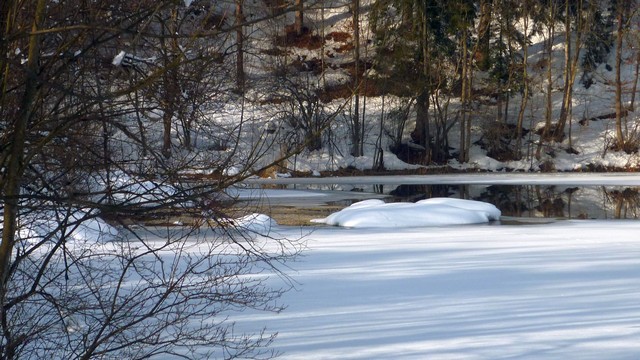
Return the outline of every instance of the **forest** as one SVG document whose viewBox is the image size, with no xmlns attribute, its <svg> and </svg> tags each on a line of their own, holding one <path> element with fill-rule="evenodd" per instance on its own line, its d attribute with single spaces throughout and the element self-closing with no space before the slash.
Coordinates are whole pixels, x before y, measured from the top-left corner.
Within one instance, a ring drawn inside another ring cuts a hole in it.
<svg viewBox="0 0 640 360">
<path fill-rule="evenodd" d="M 197 228 L 205 224 L 225 231 L 224 238 L 238 239 L 231 220 L 237 213 L 228 189 L 252 176 L 331 174 L 352 169 L 381 172 L 394 170 L 398 161 L 417 172 L 481 170 L 563 171 L 562 160 L 571 155 L 571 171 L 637 170 L 640 130 L 635 108 L 640 61 L 637 2 L 629 0 L 324 0 L 137 0 L 91 1 L 4 0 L 0 4 L 0 195 L 2 234 L 0 253 L 0 358 L 104 358 L 116 354 L 133 359 L 165 354 L 196 358 L 206 355 L 188 352 L 197 344 L 216 349 L 205 356 L 244 357 L 271 342 L 267 335 L 233 337 L 224 321 L 185 325 L 189 320 L 213 318 L 232 308 L 245 307 L 274 311 L 281 291 L 244 277 L 259 267 L 271 268 L 298 254 L 296 242 L 279 238 L 280 251 L 266 253 L 262 247 L 244 246 L 246 239 L 218 244 L 174 268 L 157 254 L 185 243 L 185 233 L 167 233 L 165 244 L 146 243 L 137 225 L 181 214 L 180 222 Z M 117 227 L 144 246 L 120 245 L 100 251 L 72 243 L 84 232 Z M 213 309 L 199 306 L 205 301 L 221 305 Z M 186 280 L 198 275 L 201 283 Z"/>
</svg>

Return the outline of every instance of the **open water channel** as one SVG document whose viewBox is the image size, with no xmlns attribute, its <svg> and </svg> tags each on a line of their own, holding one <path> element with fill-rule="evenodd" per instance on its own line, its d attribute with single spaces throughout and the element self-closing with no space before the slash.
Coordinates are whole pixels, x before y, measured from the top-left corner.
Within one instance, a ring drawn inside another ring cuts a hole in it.
<svg viewBox="0 0 640 360">
<path fill-rule="evenodd" d="M 258 189 L 267 189 L 264 205 L 268 207 L 266 211 L 282 224 L 306 224 L 309 219 L 324 216 L 363 199 L 380 198 L 388 202 L 411 202 L 434 197 L 451 197 L 483 201 L 496 205 L 502 212 L 503 222 L 529 222 L 538 220 L 577 219 L 640 219 L 640 175 L 627 173 L 603 174 L 511 174 L 469 174 L 317 178 L 249 179 L 246 185 Z M 277 196 L 279 190 L 286 190 L 287 196 Z"/>
</svg>

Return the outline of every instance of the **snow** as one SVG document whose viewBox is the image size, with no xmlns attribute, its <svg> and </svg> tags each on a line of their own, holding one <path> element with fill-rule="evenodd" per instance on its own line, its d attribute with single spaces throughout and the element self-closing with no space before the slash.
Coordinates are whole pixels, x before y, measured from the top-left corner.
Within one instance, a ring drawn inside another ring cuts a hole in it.
<svg viewBox="0 0 640 360">
<path fill-rule="evenodd" d="M 239 174 L 240 174 L 241 170 L 237 167 L 235 166 L 233 166 L 223 170 L 223 175 L 228 176 L 235 176 Z"/>
<path fill-rule="evenodd" d="M 455 185 L 464 184 L 495 185 L 617 185 L 640 186 L 640 173 L 537 173 L 500 172 L 496 173 L 472 173 L 425 175 L 362 176 L 311 178 L 271 179 L 259 179 L 255 178 L 244 180 L 248 184 L 344 184 L 363 184 L 367 185 L 376 184 L 422 184 L 426 185 L 443 184 Z"/>
<path fill-rule="evenodd" d="M 258 329 L 266 325 L 268 330 L 279 334 L 272 347 L 283 354 L 282 359 L 635 359 L 640 353 L 640 306 L 637 300 L 640 295 L 640 243 L 637 238 L 640 228 L 638 221 L 564 221 L 541 225 L 470 225 L 453 227 L 365 229 L 317 228 L 309 236 L 307 257 L 293 266 L 289 274 L 299 285 L 281 300 L 289 307 L 280 314 L 242 314 L 234 318 L 241 329 Z"/>
<path fill-rule="evenodd" d="M 420 203 L 391 205 L 388 212 L 395 220 L 384 219 L 371 209 L 386 209 L 381 200 L 364 200 L 328 217 L 361 217 L 371 216 L 369 227 L 315 227 L 309 231 L 306 256 L 294 264 L 286 275 L 298 284 L 295 291 L 288 292 L 282 300 L 288 308 L 280 314 L 249 313 L 233 316 L 239 329 L 256 330 L 266 326 L 269 331 L 279 333 L 272 347 L 282 354 L 281 359 L 549 359 L 569 358 L 592 359 L 635 359 L 640 353 L 640 305 L 636 302 L 640 292 L 640 240 L 640 222 L 631 220 L 572 220 L 512 225 L 497 222 L 459 226 L 414 227 L 411 218 L 421 216 Z M 640 185 L 640 175 L 624 173 L 584 174 L 549 174 L 493 173 L 351 178 L 275 179 L 275 183 L 372 183 L 405 183 L 619 185 Z M 431 199 L 423 205 L 458 207 L 499 215 L 488 204 L 455 199 Z M 278 226 L 280 234 L 300 234 L 297 228 Z M 449 217 L 464 220 L 468 215 L 460 212 Z"/>
<path fill-rule="evenodd" d="M 640 353 L 640 274 L 639 221 L 564 221 L 533 225 L 478 224 L 498 220 L 501 212 L 491 205 L 467 200 L 431 199 L 414 203 L 386 204 L 380 200 L 367 199 L 315 222 L 339 227 L 318 226 L 309 229 L 306 257 L 290 266 L 288 276 L 297 282 L 297 291 L 288 292 L 282 300 L 289 308 L 281 314 L 244 313 L 233 316 L 241 330 L 267 330 L 280 333 L 273 347 L 284 354 L 282 359 L 475 359 L 526 358 L 635 359 Z M 274 179 L 248 179 L 248 184 L 312 184 L 324 186 L 359 184 L 467 184 L 640 185 L 640 175 L 631 173 L 567 174 L 502 173 L 385 177 L 319 177 L 320 171 L 344 168 L 371 169 L 379 118 L 383 116 L 382 98 L 367 98 L 365 156 L 352 157 L 346 142 L 315 152 L 306 151 L 288 160 L 287 168 L 312 173 L 313 179 L 292 178 L 290 172 L 276 173 Z M 539 137 L 532 135 L 522 140 L 528 157 L 519 161 L 497 161 L 478 145 L 472 145 L 468 165 L 451 160 L 448 165 L 460 169 L 537 171 L 541 161 L 550 160 L 558 171 L 580 171 L 592 166 L 631 168 L 640 166 L 640 155 L 609 150 L 615 119 L 588 120 L 612 112 L 612 73 L 602 69 L 597 71 L 597 81 L 589 90 L 575 84 L 573 116 L 567 130 L 572 139 L 547 145 L 554 153 L 535 160 L 531 154 Z M 243 157 L 255 144 L 244 139 L 262 138 L 261 121 L 268 121 L 275 109 L 244 101 L 242 106 L 229 102 L 213 119 L 233 128 L 247 117 L 237 157 L 222 173 L 228 176 L 240 175 L 245 169 Z M 110 179 L 115 203 L 155 205 L 178 191 L 170 185 L 150 180 L 135 179 L 117 173 Z M 68 220 L 82 223 L 63 237 L 79 246 L 114 239 L 118 231 L 86 210 L 76 209 Z M 241 200 L 260 198 L 273 203 L 292 199 L 308 205 L 336 198 L 330 191 L 229 189 L 228 195 Z M 268 215 L 256 213 L 229 221 L 239 230 L 254 234 L 300 237 L 300 229 L 281 226 Z M 39 218 L 25 218 L 19 229 L 20 245 L 41 241 L 58 224 L 55 213 L 45 213 Z M 526 128 L 537 129 L 544 123 L 543 109 L 546 101 L 542 72 L 531 71 L 533 92 L 525 118 Z M 494 121 L 496 108 L 488 106 L 478 109 L 473 120 L 472 144 L 483 135 L 477 130 Z M 388 151 L 389 139 L 382 140 L 384 166 L 388 170 L 423 168 L 405 163 Z M 332 139 L 349 139 L 348 128 L 339 115 L 331 129 Z M 349 80 L 343 69 L 329 70 L 323 75 L 329 85 Z M 328 18 L 347 19 L 333 25 L 338 30 L 351 20 L 336 7 Z M 533 38 L 530 61 L 541 57 L 541 38 Z M 281 155 L 279 146 L 272 146 L 263 160 L 267 164 Z M 452 148 L 458 148 L 458 124 L 453 125 L 450 138 Z M 517 114 L 521 98 L 516 95 L 510 103 L 510 115 Z M 121 65 L 128 53 L 121 51 L 112 58 L 112 65 Z M 554 66 L 561 67 L 562 46 L 556 44 Z M 347 100 L 342 99 L 324 105 L 329 113 Z M 387 110 L 401 107 L 390 102 L 399 100 L 387 95 Z M 638 121 L 638 112 L 629 112 L 630 126 Z M 405 141 L 414 121 L 413 112 L 405 129 Z M 297 54 L 310 58 L 317 56 L 303 49 Z M 149 120 L 162 115 L 154 109 L 148 113 Z M 628 79 L 634 64 L 625 64 Z M 556 89 L 563 84 L 560 78 L 553 81 Z M 390 119 L 385 119 L 385 127 L 393 127 Z M 578 154 L 565 152 L 570 145 Z M 557 105 L 561 92 L 553 93 Z M 183 0 L 189 7 L 193 0 Z"/>
<path fill-rule="evenodd" d="M 300 260 L 286 265 L 285 273 L 271 276 L 264 272 L 255 275 L 277 287 L 285 278 L 295 284 L 295 290 L 286 293 L 279 301 L 287 307 L 282 313 L 266 313 L 247 310 L 227 315 L 236 322 L 235 331 L 258 332 L 264 328 L 279 335 L 271 347 L 286 359 L 542 359 L 574 358 L 587 359 L 635 359 L 640 353 L 640 304 L 640 240 L 640 221 L 607 220 L 553 221 L 543 224 L 507 225 L 496 221 L 486 224 L 469 224 L 470 220 L 497 220 L 501 214 L 494 206 L 482 202 L 445 198 L 435 198 L 415 203 L 386 204 L 376 199 L 363 200 L 323 220 L 327 224 L 335 222 L 345 227 L 316 226 L 305 229 L 280 225 L 268 215 L 255 213 L 230 221 L 240 231 L 253 237 L 305 238 L 306 250 Z M 417 183 L 467 183 L 598 184 L 639 185 L 640 176 L 633 174 L 555 174 L 551 175 L 504 173 L 360 178 L 309 178 L 308 182 Z M 116 236 L 115 229 L 80 209 L 71 219 L 91 217 L 69 236 L 78 247 Z M 265 197 L 269 201 L 301 198 L 308 203 L 332 198 L 329 192 L 238 188 L 231 191 L 239 198 Z M 22 228 L 47 232 L 42 226 L 55 227 L 55 220 Z M 170 263 L 174 256 L 170 250 L 157 254 Z M 265 238 L 265 250 L 279 245 Z M 288 182 L 301 179 L 279 178 L 271 182 Z M 130 190 L 129 182 L 125 181 L 119 186 Z M 173 358 L 167 355 L 153 358 L 163 360 Z M 212 242 L 219 240 L 209 231 Z"/>
<path fill-rule="evenodd" d="M 96 186 L 100 193 L 104 192 L 109 187 L 113 202 L 120 204 L 136 204 L 142 206 L 156 206 L 177 193 L 177 189 L 171 185 L 133 177 L 125 172 L 115 171 L 110 174 L 110 183 L 103 178 L 96 179 L 94 186 Z M 101 198 L 96 198 L 98 202 L 105 201 Z"/>
<path fill-rule="evenodd" d="M 271 233 L 272 229 L 279 225 L 277 223 L 274 219 L 264 214 L 255 213 L 248 215 L 232 220 L 231 219 L 231 224 L 237 229 L 266 236 L 267 236 Z"/>
<path fill-rule="evenodd" d="M 414 203 L 386 203 L 381 200 L 375 199 L 358 202 L 338 212 L 334 213 L 323 219 L 315 219 L 311 222 L 347 227 L 416 227 L 454 225 L 473 224 L 499 220 L 501 212 L 494 205 L 478 201 L 447 198 L 432 198 Z"/>
<path fill-rule="evenodd" d="M 86 209 L 71 209 L 68 214 L 65 211 L 57 212 L 50 210 L 28 214 L 23 222 L 19 224 L 19 230 L 17 234 L 18 239 L 18 243 L 21 248 L 27 248 L 44 240 L 49 239 L 53 241 L 58 241 L 64 238 L 65 243 L 69 244 L 73 242 L 78 244 L 108 242 L 116 238 L 118 234 L 118 230 L 100 218 L 95 216 L 96 210 Z M 60 222 L 65 218 L 69 226 L 63 234 L 58 230 Z M 4 219 L 0 217 L 0 223 Z"/>
<path fill-rule="evenodd" d="M 121 51 L 113 58 L 112 63 L 112 65 L 118 66 L 121 65 L 122 62 L 126 55 L 126 53 L 125 51 Z"/>
</svg>

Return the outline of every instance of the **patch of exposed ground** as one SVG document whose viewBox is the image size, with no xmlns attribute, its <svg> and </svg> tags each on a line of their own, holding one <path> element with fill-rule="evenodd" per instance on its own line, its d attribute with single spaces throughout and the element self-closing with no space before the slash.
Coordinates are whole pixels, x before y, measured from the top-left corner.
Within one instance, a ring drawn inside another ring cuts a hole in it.
<svg viewBox="0 0 640 360">
<path fill-rule="evenodd" d="M 267 214 L 276 221 L 279 225 L 292 226 L 304 226 L 317 225 L 310 222 L 311 219 L 323 218 L 344 208 L 344 205 L 335 205 L 327 204 L 308 207 L 301 207 L 280 205 L 264 207 L 256 209 L 259 212 Z"/>
</svg>

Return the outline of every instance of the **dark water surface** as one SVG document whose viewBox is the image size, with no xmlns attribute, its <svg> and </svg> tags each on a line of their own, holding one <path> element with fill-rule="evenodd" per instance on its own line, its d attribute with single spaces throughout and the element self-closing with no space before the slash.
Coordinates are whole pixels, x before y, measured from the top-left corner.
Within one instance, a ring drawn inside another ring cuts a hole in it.
<svg viewBox="0 0 640 360">
<path fill-rule="evenodd" d="M 342 194 L 343 199 L 329 203 L 345 207 L 366 197 L 367 192 L 373 196 L 387 195 L 383 199 L 388 202 L 413 202 L 434 197 L 449 197 L 484 201 L 495 205 L 502 211 L 502 215 L 508 217 L 569 219 L 638 219 L 640 215 L 640 186 L 591 186 L 549 185 L 517 185 L 421 184 L 399 185 L 395 184 L 339 185 L 288 184 L 277 187 L 283 189 L 290 189 L 338 192 Z"/>
<path fill-rule="evenodd" d="M 640 187 L 618 186 L 512 185 L 400 185 L 388 193 L 400 201 L 415 201 L 426 198 L 435 197 L 452 197 L 484 201 L 495 205 L 501 210 L 503 216 L 584 219 L 637 219 L 640 215 Z"/>
</svg>

